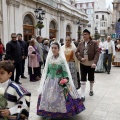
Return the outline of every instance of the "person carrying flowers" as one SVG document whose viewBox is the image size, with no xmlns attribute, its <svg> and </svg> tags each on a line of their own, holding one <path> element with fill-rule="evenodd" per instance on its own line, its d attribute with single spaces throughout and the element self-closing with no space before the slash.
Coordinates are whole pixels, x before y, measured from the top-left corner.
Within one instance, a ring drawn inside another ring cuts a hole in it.
<svg viewBox="0 0 120 120">
<path fill-rule="evenodd" d="M 85 108 L 75 87 L 72 79 L 68 64 L 67 63 L 64 53 L 64 52 L 61 48 L 60 44 L 56 42 L 53 42 L 49 51 L 46 61 L 45 68 L 44 68 L 40 83 L 39 90 L 38 88 L 39 94 L 37 105 L 37 115 L 45 117 L 46 119 L 57 118 L 68 118 L 76 115 L 85 110 Z"/>
</svg>

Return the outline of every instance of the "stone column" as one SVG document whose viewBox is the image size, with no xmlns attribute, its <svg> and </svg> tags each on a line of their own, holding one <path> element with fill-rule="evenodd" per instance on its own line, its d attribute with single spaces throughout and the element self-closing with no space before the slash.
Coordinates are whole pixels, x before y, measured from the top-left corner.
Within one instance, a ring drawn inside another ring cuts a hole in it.
<svg viewBox="0 0 120 120">
<path fill-rule="evenodd" d="M 14 32 L 15 33 L 19 32 L 18 31 L 18 29 L 19 25 L 18 27 L 19 22 L 19 18 L 18 20 L 19 13 L 18 9 L 20 6 L 20 2 L 17 0 L 6 0 L 7 5 L 8 9 L 8 14 L 7 12 L 8 18 L 8 36 L 10 40 L 11 34 L 12 33 Z"/>
<path fill-rule="evenodd" d="M 71 35 L 72 39 L 76 39 L 77 41 L 78 33 L 78 25 L 76 24 L 76 20 L 74 20 L 72 26 L 72 37 Z"/>
<path fill-rule="evenodd" d="M 66 31 L 65 18 L 63 14 L 61 14 L 60 17 L 60 38 L 63 38 L 65 41 L 66 35 Z"/>
<path fill-rule="evenodd" d="M 113 22 L 116 23 L 117 19 L 117 3 L 113 3 Z"/>
<path fill-rule="evenodd" d="M 57 39 L 59 42 L 60 40 L 61 34 L 60 36 L 61 31 L 59 30 L 61 30 L 61 26 L 60 17 L 60 13 L 58 13 L 58 18 L 57 16 L 58 23 L 58 27 L 57 36 L 56 40 Z"/>
<path fill-rule="evenodd" d="M 3 33 L 2 26 L 2 1 L 0 1 L 0 38 L 2 38 L 2 34 L 3 34 L 2 31 Z M 2 40 L 3 40 L 4 39 L 2 39 Z"/>
</svg>

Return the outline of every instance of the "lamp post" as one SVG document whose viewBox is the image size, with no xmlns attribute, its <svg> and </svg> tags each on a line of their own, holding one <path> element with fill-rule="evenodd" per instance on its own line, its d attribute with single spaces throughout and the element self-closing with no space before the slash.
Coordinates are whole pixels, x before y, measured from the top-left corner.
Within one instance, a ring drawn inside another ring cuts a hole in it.
<svg viewBox="0 0 120 120">
<path fill-rule="evenodd" d="M 82 38 L 81 37 L 81 26 L 79 25 L 82 25 L 80 21 L 80 19 L 77 23 L 78 27 L 78 39 Z"/>
<path fill-rule="evenodd" d="M 41 37 L 41 30 L 44 26 L 42 21 L 44 20 L 46 11 L 40 8 L 36 8 L 38 9 L 35 9 L 35 12 L 34 10 L 36 18 L 38 19 L 37 26 L 39 29 L 39 34 Z"/>
</svg>

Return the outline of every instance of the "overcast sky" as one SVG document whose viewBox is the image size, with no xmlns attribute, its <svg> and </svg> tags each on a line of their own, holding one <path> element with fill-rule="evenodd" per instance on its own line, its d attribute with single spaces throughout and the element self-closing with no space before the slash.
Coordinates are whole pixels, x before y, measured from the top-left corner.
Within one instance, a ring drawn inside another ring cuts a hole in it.
<svg viewBox="0 0 120 120">
<path fill-rule="evenodd" d="M 113 0 L 106 0 L 107 8 L 110 4 L 111 8 L 113 8 L 112 4 Z"/>
</svg>

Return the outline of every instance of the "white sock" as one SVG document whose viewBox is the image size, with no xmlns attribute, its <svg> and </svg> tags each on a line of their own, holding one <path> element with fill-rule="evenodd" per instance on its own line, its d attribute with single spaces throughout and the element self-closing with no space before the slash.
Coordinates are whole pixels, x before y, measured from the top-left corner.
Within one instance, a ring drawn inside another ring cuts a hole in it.
<svg viewBox="0 0 120 120">
<path fill-rule="evenodd" d="M 85 97 L 85 94 L 86 82 L 81 82 L 81 97 Z"/>
<path fill-rule="evenodd" d="M 93 88 L 94 82 L 90 82 L 90 91 L 93 91 Z"/>
</svg>

